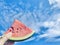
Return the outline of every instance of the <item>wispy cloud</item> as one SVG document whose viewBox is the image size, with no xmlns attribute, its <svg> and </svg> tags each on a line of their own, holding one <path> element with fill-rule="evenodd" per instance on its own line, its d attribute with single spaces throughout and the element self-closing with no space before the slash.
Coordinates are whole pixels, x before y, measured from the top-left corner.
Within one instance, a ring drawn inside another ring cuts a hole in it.
<svg viewBox="0 0 60 45">
<path fill-rule="evenodd" d="M 41 39 L 41 38 L 47 38 L 47 40 L 53 41 L 52 40 L 58 41 L 58 40 L 60 41 L 60 39 L 55 39 L 55 37 L 57 37 L 60 36 L 60 14 L 53 15 L 53 17 L 50 18 L 54 21 L 52 21 L 51 20 L 50 21 L 48 20 L 43 23 L 43 26 L 46 27 L 50 28 L 46 32 L 44 32 L 44 34 L 41 34 L 40 36 L 38 36 L 38 39 L 40 38 Z M 52 39 L 52 40 L 51 40 Z"/>
<path fill-rule="evenodd" d="M 50 4 L 51 5 L 55 3 L 57 1 L 53 0 L 48 0 Z"/>
<path fill-rule="evenodd" d="M 54 5 L 54 7 L 56 7 L 60 8 L 60 0 L 49 0 L 50 5 Z"/>
</svg>

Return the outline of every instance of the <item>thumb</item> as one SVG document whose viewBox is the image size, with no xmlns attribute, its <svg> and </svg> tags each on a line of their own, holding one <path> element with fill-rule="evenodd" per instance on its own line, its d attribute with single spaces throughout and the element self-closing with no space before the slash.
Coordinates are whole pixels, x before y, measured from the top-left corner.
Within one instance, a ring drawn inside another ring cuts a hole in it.
<svg viewBox="0 0 60 45">
<path fill-rule="evenodd" d="M 6 34 L 4 34 L 0 40 L 0 45 L 4 45 L 4 44 L 12 35 L 11 31 L 10 33 Z"/>
</svg>

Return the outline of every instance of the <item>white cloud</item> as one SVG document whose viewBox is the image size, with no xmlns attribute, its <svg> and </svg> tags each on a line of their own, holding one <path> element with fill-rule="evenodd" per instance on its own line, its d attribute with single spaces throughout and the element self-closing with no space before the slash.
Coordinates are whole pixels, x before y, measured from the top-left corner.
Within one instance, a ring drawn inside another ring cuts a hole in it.
<svg viewBox="0 0 60 45">
<path fill-rule="evenodd" d="M 49 30 L 46 32 L 46 34 L 47 36 L 45 37 L 52 38 L 60 35 L 60 31 L 53 29 Z"/>
<path fill-rule="evenodd" d="M 60 8 L 60 0 L 49 0 L 50 5 L 54 4 L 54 7 L 56 7 Z"/>
<path fill-rule="evenodd" d="M 53 0 L 49 0 L 50 5 L 55 3 L 57 1 Z"/>
<path fill-rule="evenodd" d="M 54 21 L 45 21 L 44 23 L 43 21 L 43 26 L 46 27 L 51 27 L 55 25 Z"/>
<path fill-rule="evenodd" d="M 60 8 L 60 0 L 56 0 L 57 4 L 56 6 Z"/>
<path fill-rule="evenodd" d="M 45 34 L 40 34 L 37 38 L 37 40 L 40 40 L 42 38 L 47 38 L 46 42 L 47 41 L 51 41 L 51 43 L 53 39 L 53 43 L 55 41 L 60 41 L 60 39 L 54 38 L 60 36 L 60 14 L 56 14 L 54 15 L 49 19 L 46 21 L 42 23 L 44 27 L 48 27 L 49 29 L 48 30 L 43 33 Z"/>
</svg>

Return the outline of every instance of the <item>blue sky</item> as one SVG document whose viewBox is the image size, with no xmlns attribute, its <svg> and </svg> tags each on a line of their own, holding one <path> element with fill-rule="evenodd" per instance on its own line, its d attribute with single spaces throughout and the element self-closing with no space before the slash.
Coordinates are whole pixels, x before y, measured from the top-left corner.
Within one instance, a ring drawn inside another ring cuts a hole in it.
<svg viewBox="0 0 60 45">
<path fill-rule="evenodd" d="M 1 35 L 11 26 L 14 21 L 14 19 L 18 19 L 19 20 L 27 26 L 34 30 L 35 31 L 34 35 L 30 38 L 24 41 L 17 42 L 16 41 L 14 45 L 60 45 L 60 29 L 59 31 L 60 27 L 60 1 L 58 0 L 0 0 L 0 35 Z"/>
</svg>

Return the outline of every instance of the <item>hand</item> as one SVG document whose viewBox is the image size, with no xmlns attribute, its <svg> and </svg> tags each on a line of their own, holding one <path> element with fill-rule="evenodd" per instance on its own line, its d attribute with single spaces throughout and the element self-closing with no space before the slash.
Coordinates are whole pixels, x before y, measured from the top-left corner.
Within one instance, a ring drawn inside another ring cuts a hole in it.
<svg viewBox="0 0 60 45">
<path fill-rule="evenodd" d="M 4 35 L 0 37 L 0 45 L 13 45 L 15 43 L 12 41 L 8 40 L 12 35 L 11 31 L 10 33 L 6 34 L 4 34 Z"/>
</svg>

